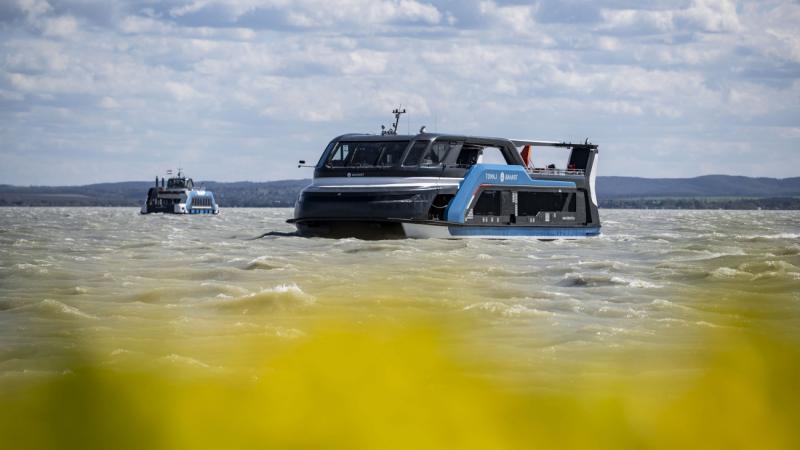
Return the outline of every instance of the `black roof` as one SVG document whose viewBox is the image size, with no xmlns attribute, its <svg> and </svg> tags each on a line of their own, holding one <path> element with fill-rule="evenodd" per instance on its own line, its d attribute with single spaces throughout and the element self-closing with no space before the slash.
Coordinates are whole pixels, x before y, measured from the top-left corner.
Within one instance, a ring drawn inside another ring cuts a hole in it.
<svg viewBox="0 0 800 450">
<path fill-rule="evenodd" d="M 597 145 L 589 143 L 572 143 L 552 141 L 527 140 L 493 137 L 461 135 L 454 134 L 434 133 L 422 133 L 414 135 L 384 135 L 353 133 L 339 136 L 334 140 L 338 141 L 342 140 L 372 142 L 377 141 L 398 141 L 421 140 L 434 140 L 442 138 L 453 140 L 468 140 L 474 142 L 488 144 L 511 144 L 515 146 L 520 146 L 528 144 L 536 146 L 543 146 L 564 147 L 568 148 L 577 147 L 584 147 L 592 149 L 597 149 Z"/>
<path fill-rule="evenodd" d="M 510 139 L 504 138 L 485 137 L 438 133 L 422 133 L 414 135 L 405 135 L 401 134 L 395 135 L 362 134 L 354 133 L 339 136 L 335 140 L 368 141 L 398 141 L 421 140 L 433 140 L 441 138 L 456 140 L 464 140 L 479 141 L 499 143 L 505 143 L 510 142 Z"/>
</svg>

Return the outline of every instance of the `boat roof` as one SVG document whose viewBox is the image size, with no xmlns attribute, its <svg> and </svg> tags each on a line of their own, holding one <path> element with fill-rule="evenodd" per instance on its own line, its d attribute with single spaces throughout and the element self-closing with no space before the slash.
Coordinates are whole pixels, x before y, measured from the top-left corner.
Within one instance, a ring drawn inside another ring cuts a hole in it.
<svg viewBox="0 0 800 450">
<path fill-rule="evenodd" d="M 422 140 L 434 140 L 442 138 L 456 140 L 467 140 L 490 144 L 493 143 L 497 144 L 509 142 L 516 147 L 521 147 L 526 145 L 537 146 L 561 147 L 565 148 L 582 147 L 595 149 L 599 146 L 588 142 L 582 143 L 570 143 L 562 141 L 550 141 L 526 139 L 516 139 L 493 137 L 451 134 L 437 133 L 422 133 L 414 135 L 383 135 L 352 133 L 339 136 L 334 140 L 366 141 L 399 141 Z"/>
</svg>

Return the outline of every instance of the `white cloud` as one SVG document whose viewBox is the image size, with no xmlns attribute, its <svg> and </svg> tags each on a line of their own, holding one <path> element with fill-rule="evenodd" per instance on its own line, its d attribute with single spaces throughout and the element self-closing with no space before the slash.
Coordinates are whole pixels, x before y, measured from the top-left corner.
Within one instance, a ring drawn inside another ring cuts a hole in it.
<svg viewBox="0 0 800 450">
<path fill-rule="evenodd" d="M 713 32 L 735 32 L 740 30 L 741 26 L 737 12 L 734 0 L 694 0 L 693 3 L 687 10 L 676 13 L 676 19 L 681 20 L 685 20 L 694 25 L 701 30 Z"/>
<path fill-rule="evenodd" d="M 196 99 L 200 97 L 200 93 L 191 86 L 185 83 L 167 81 L 164 86 L 167 92 L 171 94 L 176 100 L 181 101 L 187 101 Z"/>
<path fill-rule="evenodd" d="M 442 20 L 442 15 L 436 7 L 414 0 L 342 0 L 334 2 L 323 0 L 194 0 L 187 4 L 172 8 L 169 13 L 176 17 L 186 16 L 210 9 L 223 12 L 228 20 L 234 22 L 246 15 L 262 10 L 284 13 L 289 25 L 304 28 L 328 27 L 337 24 L 353 24 L 359 26 L 368 26 L 401 21 L 437 24 Z"/>
<path fill-rule="evenodd" d="M 644 32 L 655 32 L 662 33 L 677 30 L 682 30 L 706 32 L 737 32 L 741 27 L 735 4 L 732 0 L 694 0 L 687 8 L 677 9 L 658 9 L 654 10 L 640 9 L 603 9 L 600 14 L 604 21 L 603 28 L 614 30 L 640 30 Z"/>
<path fill-rule="evenodd" d="M 53 18 L 49 18 L 42 21 L 42 31 L 45 36 L 58 37 L 70 37 L 78 31 L 78 21 L 74 17 L 67 15 Z"/>
<path fill-rule="evenodd" d="M 493 1 L 453 2 L 347 0 L 336 4 L 312 0 L 224 1 L 214 0 L 166 5 L 151 1 L 115 4 L 103 23 L 82 0 L 71 6 L 54 1 L 17 3 L 18 17 L 0 27 L 0 155 L 8 163 L 0 169 L 0 182 L 85 182 L 65 172 L 32 172 L 27 167 L 57 167 L 64 159 L 102 168 L 108 179 L 144 178 L 152 168 L 192 161 L 197 177 L 225 180 L 303 177 L 285 171 L 299 156 L 312 159 L 332 136 L 351 131 L 376 132 L 391 119 L 387 112 L 401 103 L 411 113 L 400 129 L 415 132 L 423 124 L 432 129 L 462 133 L 581 140 L 588 136 L 603 146 L 604 158 L 619 162 L 603 166 L 603 175 L 630 170 L 649 176 L 696 174 L 699 158 L 687 159 L 681 149 L 698 150 L 710 141 L 741 142 L 741 148 L 757 147 L 777 162 L 765 175 L 788 174 L 800 161 L 795 150 L 800 140 L 790 124 L 800 115 L 800 83 L 797 79 L 800 45 L 795 28 L 800 18 L 800 6 L 789 1 L 771 0 L 757 3 L 695 2 L 681 9 L 613 9 L 607 3 L 597 23 L 572 27 L 536 21 L 542 7 Z M 721 162 L 716 170 L 731 173 L 741 170 L 752 153 L 743 152 Z M 775 130 L 769 147 L 754 145 L 770 127 Z M 640 148 L 655 149 L 643 157 Z"/>
<path fill-rule="evenodd" d="M 14 2 L 19 9 L 32 18 L 37 17 L 44 14 L 48 12 L 52 9 L 51 5 L 45 0 L 14 0 Z"/>
</svg>

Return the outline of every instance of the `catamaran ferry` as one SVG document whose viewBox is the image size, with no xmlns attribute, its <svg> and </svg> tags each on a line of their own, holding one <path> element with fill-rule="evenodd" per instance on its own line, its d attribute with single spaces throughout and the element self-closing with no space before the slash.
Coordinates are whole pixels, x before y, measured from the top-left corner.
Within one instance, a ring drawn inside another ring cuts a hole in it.
<svg viewBox="0 0 800 450">
<path fill-rule="evenodd" d="M 299 234 L 304 236 L 378 238 L 465 238 L 482 237 L 497 238 L 530 237 L 544 239 L 568 238 L 573 239 L 600 235 L 600 225 L 595 188 L 598 146 L 588 142 L 578 143 L 466 136 L 425 132 L 424 126 L 417 135 L 398 135 L 396 131 L 401 111 L 395 110 L 395 125 L 380 135 L 348 134 L 337 137 L 328 144 L 314 168 L 313 182 L 302 191 L 295 205 L 294 218 L 287 221 L 296 225 Z M 536 146 L 562 148 L 569 154 L 564 166 L 535 167 L 531 157 Z"/>
<path fill-rule="evenodd" d="M 155 185 L 148 190 L 147 200 L 141 209 L 141 214 L 158 213 L 187 214 L 219 214 L 219 207 L 215 200 L 214 193 L 203 188 L 195 188 L 193 180 L 185 177 L 180 168 L 176 176 L 172 177 L 172 170 L 167 172 L 169 179 L 161 178 L 159 183 L 159 176 L 155 180 Z"/>
</svg>

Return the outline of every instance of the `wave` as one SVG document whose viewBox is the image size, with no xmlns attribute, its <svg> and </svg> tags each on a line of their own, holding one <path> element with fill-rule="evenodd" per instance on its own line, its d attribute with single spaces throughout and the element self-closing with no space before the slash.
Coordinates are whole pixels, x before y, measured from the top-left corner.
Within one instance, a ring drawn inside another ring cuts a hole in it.
<svg viewBox="0 0 800 450">
<path fill-rule="evenodd" d="M 800 255 L 800 245 L 795 244 L 793 245 L 779 247 L 773 250 L 773 254 L 779 256 L 795 256 Z"/>
<path fill-rule="evenodd" d="M 762 234 L 740 235 L 735 236 L 736 239 L 743 240 L 751 242 L 770 241 L 784 239 L 789 240 L 793 240 L 800 239 L 800 233 L 776 233 L 774 234 Z"/>
<path fill-rule="evenodd" d="M 33 309 L 39 314 L 47 318 L 66 319 L 88 319 L 95 320 L 99 319 L 98 317 L 84 312 L 77 307 L 71 306 L 56 300 L 50 299 L 45 299 L 34 305 L 20 307 L 16 309 Z"/>
<path fill-rule="evenodd" d="M 617 276 L 613 276 L 605 274 L 594 274 L 570 273 L 565 275 L 559 285 L 567 287 L 591 287 L 614 286 L 623 286 L 635 288 L 660 288 L 662 286 L 642 280 L 625 278 Z"/>
<path fill-rule="evenodd" d="M 740 270 L 756 274 L 764 272 L 774 272 L 778 271 L 785 272 L 795 272 L 800 271 L 800 268 L 788 262 L 780 260 L 766 260 L 768 261 L 748 262 L 742 264 L 737 268 Z"/>
<path fill-rule="evenodd" d="M 118 249 L 137 249 L 153 247 L 160 247 L 162 243 L 151 241 L 146 241 L 142 242 L 138 242 L 127 244 L 121 245 Z"/>
<path fill-rule="evenodd" d="M 737 268 L 727 267 L 720 267 L 708 272 L 708 277 L 715 279 L 732 279 L 747 280 L 776 279 L 787 278 L 795 280 L 800 278 L 800 268 L 788 262 L 779 260 L 770 260 L 766 261 L 748 262 L 741 264 Z"/>
<path fill-rule="evenodd" d="M 213 300 L 211 304 L 213 307 L 224 310 L 235 310 L 245 314 L 256 311 L 286 307 L 299 306 L 307 306 L 312 304 L 316 301 L 314 297 L 304 292 L 295 284 L 289 285 L 281 285 L 255 293 L 233 298 L 218 298 Z"/>
<path fill-rule="evenodd" d="M 362 247 L 350 248 L 342 251 L 347 254 L 372 253 L 376 252 L 380 253 L 392 251 L 402 249 L 402 247 L 398 245 L 385 245 L 387 244 L 377 245 L 374 244 Z"/>
<path fill-rule="evenodd" d="M 707 273 L 708 278 L 726 280 L 734 279 L 751 279 L 753 275 L 747 272 L 728 267 L 719 267 Z"/>
<path fill-rule="evenodd" d="M 212 369 L 213 367 L 199 360 L 189 357 L 176 354 L 169 354 L 156 360 L 156 363 L 172 366 L 175 366 L 179 368 L 193 368 Z"/>
<path fill-rule="evenodd" d="M 463 308 L 464 311 L 477 311 L 486 312 L 499 315 L 506 317 L 519 317 L 524 316 L 547 317 L 555 316 L 555 313 L 532 308 L 519 304 L 511 304 L 511 305 L 501 302 L 491 302 L 482 302 L 469 305 Z"/>
<path fill-rule="evenodd" d="M 283 268 L 283 266 L 269 261 L 271 258 L 268 256 L 261 256 L 250 261 L 243 269 L 246 270 L 271 270 Z"/>
<path fill-rule="evenodd" d="M 594 261 L 580 261 L 576 264 L 582 268 L 593 269 L 608 269 L 616 271 L 621 271 L 625 269 L 628 265 L 624 263 L 618 261 L 608 260 L 596 260 Z"/>
</svg>

